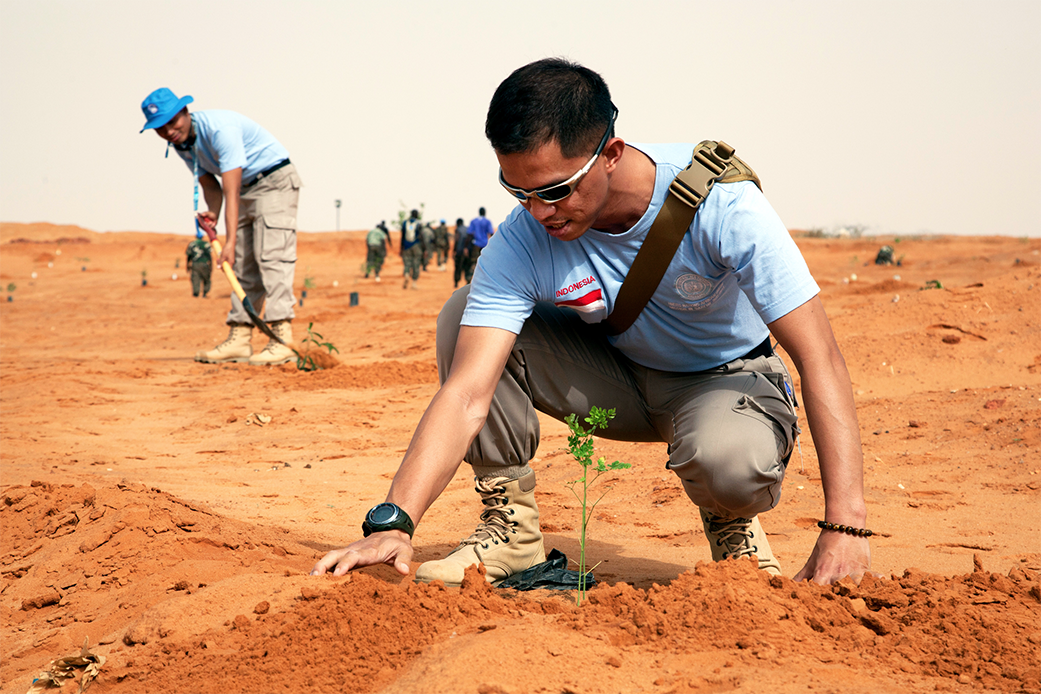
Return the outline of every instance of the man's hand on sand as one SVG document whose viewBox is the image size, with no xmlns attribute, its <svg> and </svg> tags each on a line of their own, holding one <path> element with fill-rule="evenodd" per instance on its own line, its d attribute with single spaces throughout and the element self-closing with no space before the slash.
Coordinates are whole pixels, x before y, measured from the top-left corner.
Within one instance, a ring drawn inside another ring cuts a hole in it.
<svg viewBox="0 0 1041 694">
<path fill-rule="evenodd" d="M 858 584 L 866 573 L 876 576 L 880 575 L 870 571 L 870 546 L 867 538 L 848 535 L 844 533 L 826 530 L 821 532 L 806 565 L 792 578 L 796 581 L 810 580 L 820 584 L 831 584 L 847 576 L 851 577 Z"/>
<path fill-rule="evenodd" d="M 808 560 L 803 568 L 792 579 L 796 581 L 810 580 L 820 584 L 829 585 L 847 576 L 859 584 L 864 574 L 879 575 L 870 570 L 870 546 L 867 538 L 848 535 L 832 531 L 822 531 Z"/>
<path fill-rule="evenodd" d="M 344 575 L 355 568 L 380 564 L 392 565 L 401 575 L 408 575 L 413 552 L 411 539 L 407 533 L 396 530 L 375 533 L 344 548 L 327 553 L 311 570 L 310 575 L 322 575 L 329 573 L 338 576 Z"/>
</svg>

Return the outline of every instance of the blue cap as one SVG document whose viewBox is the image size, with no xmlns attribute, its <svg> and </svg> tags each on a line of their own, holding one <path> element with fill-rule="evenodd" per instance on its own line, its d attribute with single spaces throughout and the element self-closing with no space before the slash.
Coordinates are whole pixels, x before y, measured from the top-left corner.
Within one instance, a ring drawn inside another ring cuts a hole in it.
<svg viewBox="0 0 1041 694">
<path fill-rule="evenodd" d="M 146 123 L 140 132 L 147 130 L 161 127 L 167 123 L 182 110 L 185 106 L 193 101 L 192 96 L 186 96 L 179 99 L 172 91 L 166 88 L 160 88 L 149 94 L 141 104 L 142 111 L 146 118 Z"/>
</svg>

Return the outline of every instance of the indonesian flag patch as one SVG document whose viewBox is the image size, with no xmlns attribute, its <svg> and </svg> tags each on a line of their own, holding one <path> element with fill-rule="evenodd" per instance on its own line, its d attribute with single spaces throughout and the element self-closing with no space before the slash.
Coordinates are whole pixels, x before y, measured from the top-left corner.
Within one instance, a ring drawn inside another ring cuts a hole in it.
<svg viewBox="0 0 1041 694">
<path fill-rule="evenodd" d="M 554 302 L 556 306 L 566 306 L 583 313 L 594 313 L 605 309 L 605 304 L 601 290 L 592 288 L 596 281 L 593 275 L 557 290 Z"/>
</svg>

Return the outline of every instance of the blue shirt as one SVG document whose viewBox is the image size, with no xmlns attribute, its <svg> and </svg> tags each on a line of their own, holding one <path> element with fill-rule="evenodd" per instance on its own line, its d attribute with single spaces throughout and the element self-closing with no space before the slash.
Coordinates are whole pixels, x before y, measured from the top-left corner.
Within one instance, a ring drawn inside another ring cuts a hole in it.
<svg viewBox="0 0 1041 694">
<path fill-rule="evenodd" d="M 482 249 L 487 246 L 489 238 L 493 232 L 492 223 L 485 217 L 476 217 L 469 225 L 468 230 L 474 241 L 474 245 Z"/>
<path fill-rule="evenodd" d="M 627 357 L 644 366 L 666 371 L 687 372 L 709 369 L 748 353 L 768 336 L 768 324 L 810 300 L 820 291 L 789 233 L 754 182 L 717 184 L 701 205 L 654 295 L 628 331 L 608 339 Z M 510 213 L 481 255 L 462 320 L 462 325 L 496 327 L 518 334 L 536 302 L 544 301 L 575 310 L 588 323 L 601 322 L 613 309 L 618 291 L 667 194 L 670 182 L 691 161 L 692 144 L 630 145 L 645 153 L 656 164 L 655 187 L 647 211 L 630 230 L 617 235 L 591 229 L 573 242 L 553 238 L 520 205 Z"/>
<path fill-rule="evenodd" d="M 222 173 L 238 168 L 242 168 L 242 181 L 247 184 L 259 173 L 290 157 L 288 151 L 267 131 L 250 119 L 236 112 L 224 110 L 205 110 L 191 113 L 191 117 L 195 128 L 196 140 L 194 147 L 186 151 L 176 150 L 189 168 L 193 170 L 193 150 L 198 153 L 200 169 L 219 178 Z"/>
</svg>

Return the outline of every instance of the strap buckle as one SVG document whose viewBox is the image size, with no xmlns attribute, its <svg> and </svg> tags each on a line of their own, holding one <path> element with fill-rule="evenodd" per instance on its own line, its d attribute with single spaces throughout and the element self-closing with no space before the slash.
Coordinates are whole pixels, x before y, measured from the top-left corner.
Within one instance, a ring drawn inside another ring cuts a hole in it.
<svg viewBox="0 0 1041 694">
<path fill-rule="evenodd" d="M 703 200 L 707 197 L 713 186 L 725 173 L 735 150 L 724 142 L 715 143 L 708 141 L 698 145 L 693 155 L 691 164 L 677 175 L 669 187 L 670 194 L 689 207 L 696 210 Z"/>
</svg>

